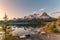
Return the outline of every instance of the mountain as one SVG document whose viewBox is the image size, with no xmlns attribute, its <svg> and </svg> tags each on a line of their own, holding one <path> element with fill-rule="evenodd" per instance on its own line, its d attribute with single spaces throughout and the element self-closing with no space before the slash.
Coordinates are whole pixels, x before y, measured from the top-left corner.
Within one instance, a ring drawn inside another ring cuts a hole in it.
<svg viewBox="0 0 60 40">
<path fill-rule="evenodd" d="M 24 16 L 24 20 L 25 19 L 31 20 L 36 18 L 37 19 L 39 14 L 31 14 L 27 16 Z"/>
<path fill-rule="evenodd" d="M 45 12 L 41 13 L 43 14 L 31 14 L 27 16 L 24 17 L 24 19 L 46 19 L 53 18 L 51 17 Z"/>
<path fill-rule="evenodd" d="M 38 13 L 32 14 L 27 15 L 29 16 L 24 16 L 23 20 L 22 18 L 16 20 L 19 21 L 23 22 L 26 21 L 33 21 L 31 20 L 36 21 L 51 21 L 56 19 L 50 16 L 45 12 L 41 13 L 43 14 L 36 14 Z"/>
<path fill-rule="evenodd" d="M 45 12 L 43 12 L 40 17 L 42 19 L 46 19 L 53 18 L 51 17 Z"/>
</svg>

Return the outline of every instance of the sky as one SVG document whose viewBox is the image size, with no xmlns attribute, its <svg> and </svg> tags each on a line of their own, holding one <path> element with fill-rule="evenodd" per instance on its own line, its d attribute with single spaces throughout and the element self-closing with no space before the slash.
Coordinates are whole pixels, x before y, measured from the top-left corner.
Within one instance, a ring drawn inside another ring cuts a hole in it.
<svg viewBox="0 0 60 40">
<path fill-rule="evenodd" d="M 0 19 L 2 19 L 4 17 L 5 11 L 6 13 L 10 19 L 15 18 L 21 18 L 32 13 L 39 13 L 40 15 L 40 13 L 44 8 L 44 12 L 45 10 L 48 14 L 52 12 L 56 12 L 57 11 L 58 12 L 59 10 L 59 13 L 51 14 L 53 15 L 49 14 L 52 16 L 59 16 L 60 14 L 59 15 L 60 11 L 60 0 L 0 0 Z"/>
</svg>

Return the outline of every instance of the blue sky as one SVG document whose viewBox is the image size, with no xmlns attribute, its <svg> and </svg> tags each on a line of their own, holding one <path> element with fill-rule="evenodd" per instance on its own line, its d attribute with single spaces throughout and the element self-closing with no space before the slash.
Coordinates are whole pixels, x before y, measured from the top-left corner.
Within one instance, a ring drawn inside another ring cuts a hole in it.
<svg viewBox="0 0 60 40">
<path fill-rule="evenodd" d="M 58 10 L 60 10 L 60 0 L 0 0 L 0 15 L 1 13 L 3 17 L 5 11 L 6 11 L 8 16 L 10 17 L 8 18 L 12 18 L 16 17 L 19 18 L 17 17 L 22 17 L 31 13 L 37 10 L 38 11 L 40 10 L 38 9 L 45 8 L 45 10 L 47 13 L 50 12 Z M 52 16 L 53 16 L 53 15 L 52 14 Z M 56 16 L 56 15 L 55 14 L 55 16 Z"/>
</svg>

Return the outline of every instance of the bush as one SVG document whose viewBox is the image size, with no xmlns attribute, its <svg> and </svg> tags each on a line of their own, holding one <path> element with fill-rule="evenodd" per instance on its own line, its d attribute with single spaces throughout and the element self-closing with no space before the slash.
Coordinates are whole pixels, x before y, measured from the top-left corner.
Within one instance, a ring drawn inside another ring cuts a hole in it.
<svg viewBox="0 0 60 40">
<path fill-rule="evenodd" d="M 54 25 L 53 23 L 50 27 L 51 31 L 52 30 L 57 27 L 56 26 L 55 23 Z"/>
<path fill-rule="evenodd" d="M 49 27 L 49 28 L 51 31 L 52 32 L 57 33 L 58 31 L 58 29 L 56 27 L 56 23 L 54 21 Z"/>
<path fill-rule="evenodd" d="M 57 28 L 56 28 L 52 30 L 54 33 L 59 33 L 59 32 Z"/>
<path fill-rule="evenodd" d="M 58 25 L 59 27 L 60 25 L 60 24 Z"/>
</svg>

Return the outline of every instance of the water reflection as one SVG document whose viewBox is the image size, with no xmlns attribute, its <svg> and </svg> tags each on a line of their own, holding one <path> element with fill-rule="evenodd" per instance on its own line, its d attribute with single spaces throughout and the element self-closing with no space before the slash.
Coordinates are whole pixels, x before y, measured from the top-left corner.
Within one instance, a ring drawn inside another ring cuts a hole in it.
<svg viewBox="0 0 60 40">
<path fill-rule="evenodd" d="M 38 28 L 43 26 L 45 25 L 39 24 L 18 24 L 14 25 L 10 25 L 13 27 L 27 27 L 27 28 L 31 27 L 36 28 L 37 27 Z"/>
</svg>

